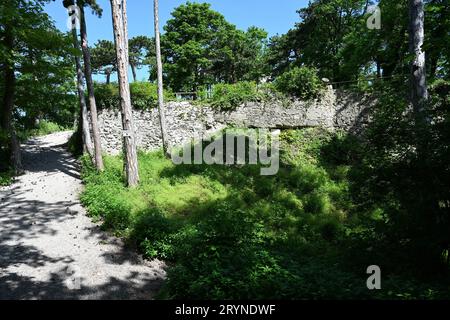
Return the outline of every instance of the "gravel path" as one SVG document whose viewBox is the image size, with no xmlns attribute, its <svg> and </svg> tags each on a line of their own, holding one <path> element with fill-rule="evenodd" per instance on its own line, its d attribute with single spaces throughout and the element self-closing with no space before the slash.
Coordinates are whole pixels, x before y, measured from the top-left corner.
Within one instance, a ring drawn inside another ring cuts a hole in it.
<svg viewBox="0 0 450 320">
<path fill-rule="evenodd" d="M 87 217 L 78 200 L 81 185 L 77 161 L 63 148 L 71 133 L 65 132 L 32 139 L 23 146 L 24 167 L 27 173 L 19 178 L 12 186 L 0 189 L 0 299 L 151 299 L 160 287 L 165 276 L 164 265 L 161 261 L 145 261 L 131 250 L 126 250 L 120 240 L 105 233 Z"/>
</svg>

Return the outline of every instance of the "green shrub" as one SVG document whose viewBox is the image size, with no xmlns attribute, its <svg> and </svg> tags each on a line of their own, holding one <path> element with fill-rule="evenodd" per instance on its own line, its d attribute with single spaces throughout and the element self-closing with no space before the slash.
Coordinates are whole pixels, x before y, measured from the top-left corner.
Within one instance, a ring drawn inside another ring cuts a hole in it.
<svg viewBox="0 0 450 320">
<path fill-rule="evenodd" d="M 32 130 L 31 134 L 35 136 L 41 136 L 50 134 L 66 130 L 68 129 L 56 123 L 49 121 L 44 120 L 39 122 L 38 126 L 39 127 L 33 130 Z"/>
<path fill-rule="evenodd" d="M 83 142 L 82 133 L 79 127 L 77 127 L 74 131 L 74 132 L 69 139 L 67 147 L 70 153 L 76 157 L 82 156 L 83 152 Z"/>
<path fill-rule="evenodd" d="M 41 120 L 35 128 L 27 130 L 23 130 L 17 133 L 19 140 L 24 141 L 30 138 L 31 137 L 35 137 L 48 135 L 54 133 L 69 130 L 72 128 L 68 128 L 54 122 L 46 120 Z"/>
<path fill-rule="evenodd" d="M 257 88 L 256 83 L 252 82 L 239 82 L 235 84 L 216 84 L 213 89 L 213 92 L 211 100 L 212 105 L 223 110 L 232 110 L 238 107 L 243 103 L 248 102 L 260 100 L 261 96 L 258 92 Z"/>
<path fill-rule="evenodd" d="M 394 298 L 445 296 L 445 289 L 432 283 L 422 286 L 415 281 L 405 281 L 409 286 L 396 285 L 388 280 L 390 276 L 385 252 L 372 243 L 370 224 L 380 220 L 383 210 L 375 204 L 367 211 L 355 202 L 349 172 L 354 169 L 353 159 L 349 156 L 353 149 L 345 136 L 318 129 L 288 130 L 281 134 L 284 159 L 278 175 L 273 177 L 259 176 L 259 166 L 182 165 L 176 166 L 160 152 L 138 154 L 141 182 L 138 188 L 128 189 L 124 187 L 122 157 L 105 157 L 106 172 L 98 173 L 86 157 L 83 161 L 83 179 L 86 185 L 81 199 L 91 215 L 102 218 L 105 227 L 128 237 L 148 259 L 159 258 L 168 262 L 168 277 L 159 298 L 220 299 L 305 299 Z M 387 280 L 381 293 L 367 290 L 365 269 L 374 261 L 385 267 Z M 437 291 L 427 295 L 428 289 Z"/>
<path fill-rule="evenodd" d="M 156 107 L 158 102 L 157 89 L 157 85 L 152 83 L 144 82 L 134 82 L 130 84 L 130 89 L 131 99 L 133 107 L 140 110 L 149 109 Z M 120 108 L 120 103 L 119 88 L 117 83 L 106 84 L 104 83 L 95 83 L 95 92 L 97 104 L 99 109 L 116 109 Z M 169 101 L 174 99 L 174 94 L 170 91 L 164 90 L 165 101 Z"/>
<path fill-rule="evenodd" d="M 324 84 L 318 76 L 316 70 L 311 68 L 303 67 L 295 67 L 278 77 L 275 81 L 275 86 L 279 91 L 290 95 L 298 98 L 307 100 L 319 97 L 320 94 L 324 87 Z"/>
<path fill-rule="evenodd" d="M 94 88 L 96 100 L 97 108 L 100 109 L 120 109 L 120 102 L 119 89 L 118 84 L 114 83 L 107 84 L 105 83 L 95 83 L 95 88 Z"/>
<path fill-rule="evenodd" d="M 0 172 L 0 186 L 7 186 L 11 184 L 12 183 L 13 175 L 12 171 L 8 170 L 9 171 Z"/>
</svg>

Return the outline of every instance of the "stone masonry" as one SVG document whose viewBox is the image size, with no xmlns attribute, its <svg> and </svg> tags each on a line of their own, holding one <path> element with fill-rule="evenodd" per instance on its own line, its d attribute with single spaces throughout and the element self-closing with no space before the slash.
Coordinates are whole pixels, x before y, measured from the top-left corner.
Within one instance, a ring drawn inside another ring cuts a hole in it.
<svg viewBox="0 0 450 320">
<path fill-rule="evenodd" d="M 218 131 L 230 126 L 244 128 L 289 129 L 311 127 L 321 127 L 333 130 L 339 129 L 356 134 L 360 133 L 369 120 L 369 114 L 374 104 L 374 100 L 369 97 L 339 91 L 329 88 L 320 99 L 311 101 L 292 101 L 288 105 L 279 101 L 246 103 L 231 111 L 223 111 L 207 106 L 200 106 L 186 101 L 166 103 L 166 117 L 170 146 L 181 146 L 193 139 L 207 138 Z M 156 150 L 162 147 L 158 110 L 157 107 L 146 111 L 135 110 L 133 114 L 134 118 L 138 148 L 143 150 L 150 151 Z M 110 154 L 118 154 L 122 147 L 122 131 L 120 110 L 102 110 L 99 114 L 99 122 L 102 144 L 104 151 Z"/>
</svg>

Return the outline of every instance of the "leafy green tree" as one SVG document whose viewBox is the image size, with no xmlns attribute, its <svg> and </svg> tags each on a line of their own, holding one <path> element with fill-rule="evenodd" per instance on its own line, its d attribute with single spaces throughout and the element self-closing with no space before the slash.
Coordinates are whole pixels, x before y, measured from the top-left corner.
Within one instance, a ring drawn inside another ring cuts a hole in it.
<svg viewBox="0 0 450 320">
<path fill-rule="evenodd" d="M 136 83 L 137 79 L 136 69 L 139 69 L 146 64 L 148 56 L 154 55 L 155 49 L 154 42 L 151 38 L 144 36 L 137 36 L 129 40 L 129 63 L 132 71 L 133 79 Z"/>
<path fill-rule="evenodd" d="M 228 29 L 219 36 L 218 42 L 214 51 L 214 55 L 213 59 L 214 63 L 212 69 L 217 82 L 235 83 L 239 81 L 255 81 L 259 82 L 264 75 L 266 70 L 265 66 L 264 55 L 266 47 L 267 32 L 262 29 L 255 27 L 250 27 L 247 32 L 235 29 Z"/>
<path fill-rule="evenodd" d="M 108 84 L 110 83 L 111 75 L 117 71 L 117 61 L 116 54 L 113 42 L 108 40 L 99 40 L 91 50 L 92 66 L 94 73 L 101 74 L 106 76 L 106 83 Z"/>
<path fill-rule="evenodd" d="M 430 81 L 441 78 L 445 78 L 450 79 L 450 4 L 448 0 L 430 0 L 425 3 L 425 13 L 426 17 L 425 22 L 425 41 L 424 48 L 427 54 L 427 71 Z"/>
<path fill-rule="evenodd" d="M 32 1 L 18 0 L 7 0 L 0 5 L 0 66 L 2 103 L 0 113 L 0 128 L 7 145 L 2 149 L 7 155 L 3 157 L 7 159 L 16 172 L 21 172 L 21 164 L 19 144 L 16 132 L 34 125 L 35 120 L 52 116 L 56 118 L 67 112 L 72 113 L 73 90 L 68 90 L 73 84 L 69 79 L 73 79 L 72 66 L 70 61 L 66 57 L 72 53 L 67 37 L 56 29 L 48 15 L 44 13 L 43 6 L 46 1 L 36 0 Z M 57 112 L 56 108 L 65 109 Z M 53 101 L 50 107 L 48 101 Z"/>
<path fill-rule="evenodd" d="M 298 61 L 300 56 L 300 47 L 297 43 L 297 39 L 296 35 L 297 33 L 295 29 L 290 29 L 286 34 L 282 35 L 278 35 L 271 37 L 269 41 L 268 46 L 265 57 L 265 61 L 270 69 L 270 75 L 274 78 L 280 75 L 290 68 L 291 64 L 292 64 Z"/>
<path fill-rule="evenodd" d="M 165 69 L 169 86 L 178 91 L 183 90 L 196 92 L 199 87 L 213 81 L 211 73 L 214 43 L 219 33 L 223 33 L 225 29 L 232 29 L 232 27 L 221 14 L 210 9 L 210 5 L 205 3 L 194 3 L 188 2 L 176 8 L 172 13 L 173 18 L 168 21 L 164 28 L 165 33 L 162 39 L 163 54 L 165 58 Z"/>
<path fill-rule="evenodd" d="M 175 9 L 172 14 L 173 18 L 169 20 L 164 28 L 165 32 L 162 38 L 162 45 L 165 67 L 166 83 L 176 91 L 190 91 L 197 92 L 200 86 L 223 82 L 228 82 L 232 83 L 244 80 L 253 80 L 258 81 L 264 73 L 263 58 L 267 34 L 264 30 L 254 27 L 250 28 L 247 32 L 237 30 L 235 26 L 226 21 L 220 13 L 211 10 L 210 5 L 205 3 L 194 3 L 188 2 Z"/>
</svg>

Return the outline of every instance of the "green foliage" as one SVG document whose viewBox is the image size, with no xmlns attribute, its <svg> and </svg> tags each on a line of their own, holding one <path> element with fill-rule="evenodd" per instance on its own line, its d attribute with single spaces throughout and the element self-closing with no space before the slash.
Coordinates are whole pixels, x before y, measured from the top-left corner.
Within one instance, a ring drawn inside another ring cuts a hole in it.
<svg viewBox="0 0 450 320">
<path fill-rule="evenodd" d="M 408 102 L 403 99 L 405 93 L 401 89 L 385 87 L 380 99 L 367 133 L 367 141 L 363 149 L 361 165 L 354 169 L 355 189 L 363 190 L 364 199 L 358 197 L 357 201 L 373 207 L 375 201 L 382 208 L 383 218 L 376 225 L 376 237 L 383 240 L 377 241 L 378 249 L 391 254 L 386 260 L 393 265 L 408 265 L 412 269 L 441 274 L 448 269 L 449 261 L 446 257 L 450 241 L 448 232 L 450 225 L 448 218 L 449 212 L 449 158 L 450 133 L 448 127 L 450 117 L 449 110 L 449 86 L 443 80 L 430 87 L 431 99 L 427 106 L 426 117 L 431 120 L 425 125 L 417 124 L 412 113 L 408 111 Z"/>
<path fill-rule="evenodd" d="M 308 99 L 317 98 L 320 94 L 323 88 L 324 88 L 324 84 L 318 76 L 316 70 L 305 67 L 295 67 L 290 70 L 284 73 L 276 79 L 275 83 L 275 87 L 280 91 L 284 93 L 288 94 L 301 99 Z"/>
<path fill-rule="evenodd" d="M 151 68 L 152 67 L 156 66 L 152 63 L 155 61 L 155 51 L 156 53 L 155 43 L 154 39 L 144 36 L 137 36 L 129 40 L 129 60 L 132 71 L 134 81 L 137 81 L 136 70 L 142 68 L 146 64 L 150 64 Z"/>
<path fill-rule="evenodd" d="M 408 6 L 409 2 L 404 0 L 395 2 L 386 0 L 377 1 L 377 5 L 383 14 L 381 30 L 368 30 L 367 25 L 367 19 L 371 16 L 367 11 L 367 1 L 361 0 L 344 1 L 340 0 L 313 0 L 304 8 L 298 10 L 300 20 L 296 26 L 283 35 L 276 35 L 270 39 L 266 56 L 266 60 L 271 69 L 271 75 L 274 79 L 291 68 L 298 66 L 306 66 L 316 68 L 320 77 L 330 78 L 334 82 L 340 82 L 339 87 L 353 87 L 358 80 L 369 87 L 373 85 L 373 81 L 365 80 L 383 77 L 389 79 L 393 77 L 404 78 L 409 73 L 409 69 Z M 427 72 L 430 79 L 449 78 L 449 44 L 450 16 L 447 1 L 424 1 L 425 9 L 425 42 L 424 49 L 427 54 Z"/>
<path fill-rule="evenodd" d="M 29 135 L 32 136 L 42 136 L 62 131 L 65 131 L 69 129 L 58 124 L 50 121 L 42 120 L 43 121 L 39 121 L 39 123 L 36 128 L 33 129 L 29 131 Z"/>
<path fill-rule="evenodd" d="M 166 75 L 166 82 L 171 89 L 178 91 L 197 92 L 200 87 L 222 82 L 233 83 L 240 81 L 259 81 L 265 72 L 264 61 L 265 41 L 267 34 L 264 30 L 254 27 L 249 28 L 246 32 L 239 30 L 233 25 L 226 21 L 223 15 L 210 9 L 210 4 L 188 2 L 176 8 L 172 13 L 172 17 L 164 27 L 165 32 L 162 37 L 162 51 L 164 58 L 164 68 Z"/>
<path fill-rule="evenodd" d="M 211 101 L 212 105 L 223 110 L 230 110 L 234 109 L 242 104 L 242 103 L 259 100 L 260 96 L 258 89 L 255 83 L 249 82 L 239 82 L 235 84 L 218 84 L 213 87 L 213 91 Z"/>
<path fill-rule="evenodd" d="M 157 90 L 157 86 L 158 85 L 146 82 L 135 82 L 130 84 L 130 89 L 132 105 L 135 108 L 141 110 L 150 109 L 156 107 L 158 101 Z M 107 84 L 103 83 L 95 83 L 95 93 L 98 106 L 101 109 L 116 109 L 120 108 L 120 101 L 118 84 L 116 83 Z M 170 90 L 165 90 L 164 93 L 165 101 L 169 101 L 174 99 L 174 95 Z"/>
<path fill-rule="evenodd" d="M 0 171 L 0 187 L 3 186 L 7 186 L 11 184 L 13 180 L 13 173 L 11 171 L 3 172 Z"/>
<path fill-rule="evenodd" d="M 106 83 L 109 84 L 110 80 L 111 74 L 117 71 L 117 58 L 114 43 L 108 40 L 99 40 L 91 50 L 91 62 L 92 68 L 94 73 L 98 74 L 102 74 L 106 76 Z"/>
<path fill-rule="evenodd" d="M 70 153 L 77 158 L 83 155 L 83 141 L 81 129 L 78 125 L 77 127 L 74 131 L 67 144 L 67 148 Z"/>
<path fill-rule="evenodd" d="M 149 258 L 159 258 L 170 262 L 166 285 L 160 294 L 160 298 L 225 299 L 387 298 L 441 297 L 446 295 L 445 286 L 434 283 L 421 284 L 414 278 L 405 281 L 386 271 L 383 284 L 384 292 L 367 291 L 365 271 L 372 256 L 365 246 L 373 238 L 355 236 L 370 222 L 379 221 L 379 214 L 370 215 L 356 205 L 352 189 L 351 170 L 360 160 L 360 142 L 342 134 L 333 134 L 320 129 L 290 130 L 282 132 L 282 148 L 281 169 L 276 177 L 259 176 L 259 166 L 174 165 L 160 153 L 139 154 L 141 185 L 136 189 L 123 188 L 122 162 L 120 157 L 106 157 L 106 172 L 98 175 L 90 163 L 84 163 L 83 178 L 87 187 L 81 199 L 91 215 L 102 218 L 108 227 L 126 236 Z"/>
<path fill-rule="evenodd" d="M 62 126 L 58 124 L 51 121 L 45 120 L 41 120 L 36 126 L 36 124 L 31 128 L 22 130 L 17 133 L 19 140 L 23 142 L 32 137 L 36 137 L 43 136 L 59 132 L 72 130 L 73 128 Z"/>
</svg>

